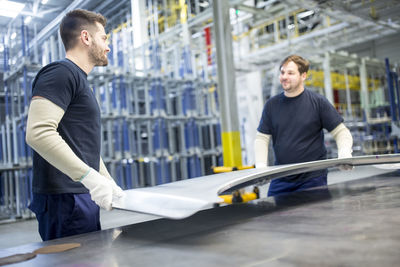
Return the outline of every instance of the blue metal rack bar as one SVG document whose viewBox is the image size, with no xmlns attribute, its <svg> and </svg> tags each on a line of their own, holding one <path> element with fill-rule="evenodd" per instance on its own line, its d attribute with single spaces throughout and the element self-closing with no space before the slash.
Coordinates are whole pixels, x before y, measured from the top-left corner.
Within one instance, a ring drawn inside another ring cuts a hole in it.
<svg viewBox="0 0 400 267">
<path fill-rule="evenodd" d="M 188 178 L 192 178 L 201 176 L 201 172 L 200 161 L 198 157 L 199 156 L 193 155 L 188 158 L 188 167 L 187 165 L 188 171 Z"/>
<path fill-rule="evenodd" d="M 390 70 L 390 66 L 388 58 L 385 59 L 385 60 L 387 76 L 387 81 L 389 93 L 390 106 L 392 119 L 393 121 L 397 121 L 397 111 L 395 101 L 395 95 L 393 85 L 393 78 L 392 73 Z"/>
<path fill-rule="evenodd" d="M 128 114 L 127 104 L 127 100 L 126 87 L 125 80 L 123 76 L 124 75 L 120 75 L 119 80 L 119 87 L 120 99 L 119 97 L 120 103 L 120 113 L 118 114 Z"/>
<path fill-rule="evenodd" d="M 117 44 L 116 48 L 117 50 L 118 67 L 122 67 L 127 63 L 125 62 L 124 61 L 124 57 L 122 49 L 123 48 L 122 41 L 122 32 L 118 32 L 112 37 L 116 37 L 117 41 L 116 40 Z"/>
<path fill-rule="evenodd" d="M 395 95 L 393 83 L 394 83 L 393 79 L 393 75 L 390 69 L 389 59 L 387 57 L 385 60 L 386 71 L 387 77 L 387 81 L 389 93 L 390 107 L 392 119 L 393 122 L 397 122 L 398 121 L 397 116 L 397 110 L 395 100 Z M 398 153 L 398 148 L 397 139 L 394 139 L 393 143 L 394 145 L 394 152 L 397 153 Z"/>
<path fill-rule="evenodd" d="M 4 154 L 5 156 L 4 149 L 5 148 L 4 141 L 4 137 L 3 126 L 1 126 L 0 131 L 0 164 L 3 163 L 4 159 Z"/>
<path fill-rule="evenodd" d="M 108 158 L 111 159 L 115 158 L 113 139 L 114 134 L 113 133 L 113 123 L 111 120 L 107 120 L 106 125 L 107 140 L 106 138 L 107 145 L 106 149 Z"/>
<path fill-rule="evenodd" d="M 113 51 L 110 53 L 108 53 L 107 58 L 108 56 L 109 64 L 110 66 L 114 66 L 115 65 L 114 54 L 114 49 L 113 42 L 110 42 L 109 45 L 110 51 Z"/>
<path fill-rule="evenodd" d="M 23 88 L 24 96 L 23 94 L 24 100 L 24 104 L 22 112 L 27 112 L 28 105 L 27 84 L 27 69 L 25 65 L 23 68 Z M 24 18 L 25 17 L 21 16 L 21 44 L 22 56 L 25 58 L 27 55 L 25 40 L 25 31 Z"/>
<path fill-rule="evenodd" d="M 133 162 L 129 163 L 131 167 L 132 175 L 132 184 L 133 188 L 139 187 L 141 186 L 139 172 L 139 167 L 138 169 L 139 164 L 138 161 L 133 160 L 131 161 Z"/>
<path fill-rule="evenodd" d="M 120 161 L 113 164 L 115 164 L 115 171 L 116 175 L 112 178 L 116 179 L 116 183 L 122 187 L 123 189 L 127 189 L 124 177 L 122 162 Z"/>
<path fill-rule="evenodd" d="M 12 130 L 13 148 L 12 152 L 13 156 L 13 163 L 14 165 L 18 165 L 19 164 L 18 157 L 18 138 L 17 123 L 15 118 L 13 119 L 12 120 Z"/>
<path fill-rule="evenodd" d="M 392 75 L 394 83 L 394 88 L 397 98 L 397 110 L 400 117 L 400 98 L 399 81 L 398 76 L 396 72 L 392 72 Z"/>
<path fill-rule="evenodd" d="M 133 188 L 132 183 L 132 175 L 131 164 L 126 160 L 124 160 L 123 163 L 124 174 L 125 182 L 124 180 L 125 189 L 129 189 Z"/>
<path fill-rule="evenodd" d="M 13 189 L 15 190 L 14 196 L 15 200 L 15 206 L 16 215 L 17 217 L 21 217 L 21 208 L 20 203 L 21 205 L 20 192 L 20 171 L 16 170 L 14 171 L 11 179 L 15 181 L 13 185 Z"/>
<path fill-rule="evenodd" d="M 113 136 L 114 138 L 110 140 L 110 141 L 114 143 L 114 147 L 113 145 L 114 151 L 114 158 L 119 159 L 121 159 L 122 155 L 121 146 L 121 130 L 120 132 L 121 120 L 119 119 L 113 121 L 114 126 L 113 128 L 114 132 Z"/>
<path fill-rule="evenodd" d="M 156 172 L 156 183 L 157 185 L 162 184 L 164 183 L 163 178 L 164 171 L 163 170 L 163 160 L 162 158 L 158 158 L 156 164 L 155 162 Z"/>
<path fill-rule="evenodd" d="M 120 114 L 120 104 L 118 96 L 118 90 L 119 92 L 117 85 L 117 77 L 114 75 L 112 79 L 112 88 L 111 92 L 112 108 L 112 114 Z"/>
<path fill-rule="evenodd" d="M 131 149 L 129 134 L 129 130 L 128 121 L 124 119 L 122 122 L 122 131 L 123 155 L 124 158 L 128 158 L 130 155 L 132 150 Z"/>
<path fill-rule="evenodd" d="M 19 163 L 26 163 L 26 158 L 27 160 L 26 154 L 26 150 L 25 146 L 26 142 L 25 141 L 25 137 L 24 124 L 25 120 L 22 120 L 18 125 L 18 141 L 19 145 L 18 149 L 19 159 Z"/>
</svg>

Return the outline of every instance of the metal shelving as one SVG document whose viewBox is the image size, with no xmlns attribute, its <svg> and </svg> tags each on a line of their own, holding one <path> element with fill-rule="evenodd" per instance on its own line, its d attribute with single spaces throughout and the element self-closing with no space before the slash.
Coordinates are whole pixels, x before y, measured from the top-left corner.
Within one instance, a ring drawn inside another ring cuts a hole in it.
<svg viewBox="0 0 400 267">
<path fill-rule="evenodd" d="M 221 163 L 222 159 L 219 118 L 218 101 L 215 84 L 207 73 L 208 65 L 198 68 L 205 61 L 196 61 L 196 58 L 206 58 L 206 50 L 194 53 L 176 43 L 168 56 L 162 55 L 161 50 L 165 48 L 159 44 L 155 36 L 142 46 L 139 53 L 134 48 L 128 10 L 125 17 L 127 22 L 119 21 L 109 26 L 111 52 L 109 56 L 109 66 L 96 68 L 88 77 L 99 103 L 102 115 L 102 156 L 111 174 L 122 188 L 127 189 L 137 187 L 150 186 L 178 180 L 191 178 L 212 173 L 211 167 Z M 36 44 L 37 52 L 33 46 L 27 50 L 26 39 L 15 39 L 14 43 L 7 42 L 5 52 L 18 50 L 22 46 L 27 53 L 20 56 L 13 54 L 16 60 L 9 61 L 5 56 L 5 107 L 6 119 L 0 128 L 0 219 L 32 216 L 27 206 L 31 198 L 32 163 L 31 150 L 25 143 L 25 126 L 32 80 L 41 66 L 33 63 L 39 61 L 42 65 L 64 57 L 65 53 L 60 48 L 61 43 L 58 34 L 53 34 L 41 44 Z"/>
</svg>

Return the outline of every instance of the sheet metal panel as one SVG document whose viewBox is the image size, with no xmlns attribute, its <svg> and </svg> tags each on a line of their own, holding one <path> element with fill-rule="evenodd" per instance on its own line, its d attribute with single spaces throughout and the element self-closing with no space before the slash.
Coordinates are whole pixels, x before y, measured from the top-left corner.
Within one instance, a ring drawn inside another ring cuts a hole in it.
<svg viewBox="0 0 400 267">
<path fill-rule="evenodd" d="M 392 163 L 396 163 L 400 162 L 400 154 L 389 154 L 385 155 L 362 156 L 342 159 L 332 159 L 285 165 L 272 166 L 264 168 L 239 171 L 199 177 L 167 184 L 163 184 L 158 186 L 125 190 L 126 196 L 113 202 L 113 207 L 120 209 L 146 213 L 169 218 L 180 219 L 188 217 L 201 210 L 213 207 L 214 204 L 223 202 L 217 195 L 227 192 L 246 186 L 262 182 L 267 182 L 272 179 L 294 174 L 343 165 L 351 165 L 356 166 L 373 164 Z"/>
</svg>

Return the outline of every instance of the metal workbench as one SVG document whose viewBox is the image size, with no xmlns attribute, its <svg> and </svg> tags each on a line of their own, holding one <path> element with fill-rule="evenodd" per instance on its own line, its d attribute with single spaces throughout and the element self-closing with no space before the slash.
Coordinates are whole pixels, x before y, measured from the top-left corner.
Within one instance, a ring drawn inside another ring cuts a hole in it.
<svg viewBox="0 0 400 267">
<path fill-rule="evenodd" d="M 199 266 L 399 266 L 400 260 L 400 177 L 398 171 L 383 175 L 331 185 L 324 189 L 315 189 L 291 194 L 278 198 L 269 198 L 261 200 L 257 203 L 228 206 L 206 210 L 184 220 L 160 219 L 41 243 L 37 243 L 1 250 L 0 257 L 18 253 L 26 253 L 47 245 L 74 242 L 81 243 L 82 247 L 56 254 L 39 255 L 35 258 L 12 266 L 186 266 Z"/>
</svg>

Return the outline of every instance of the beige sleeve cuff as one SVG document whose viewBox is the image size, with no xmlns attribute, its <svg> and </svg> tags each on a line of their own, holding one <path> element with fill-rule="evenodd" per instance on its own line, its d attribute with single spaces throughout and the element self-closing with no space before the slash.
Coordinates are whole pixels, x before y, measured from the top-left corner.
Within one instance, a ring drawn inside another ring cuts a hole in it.
<svg viewBox="0 0 400 267">
<path fill-rule="evenodd" d="M 62 138 L 57 131 L 58 125 L 64 114 L 64 110 L 52 102 L 44 98 L 34 98 L 31 102 L 28 114 L 26 134 L 26 142 L 41 156 L 52 165 L 75 181 L 78 181 L 89 171 L 90 167 L 81 160 L 72 150 L 69 146 Z"/>
<path fill-rule="evenodd" d="M 345 158 L 352 157 L 352 151 L 353 139 L 351 134 L 347 127 L 342 123 L 335 128 L 335 129 L 330 132 L 334 138 L 336 142 L 338 149 L 338 158 Z"/>
<path fill-rule="evenodd" d="M 271 137 L 271 135 L 264 134 L 257 131 L 255 140 L 254 144 L 255 158 L 255 164 L 256 168 L 260 168 L 268 166 L 268 150 L 269 144 Z"/>
</svg>

